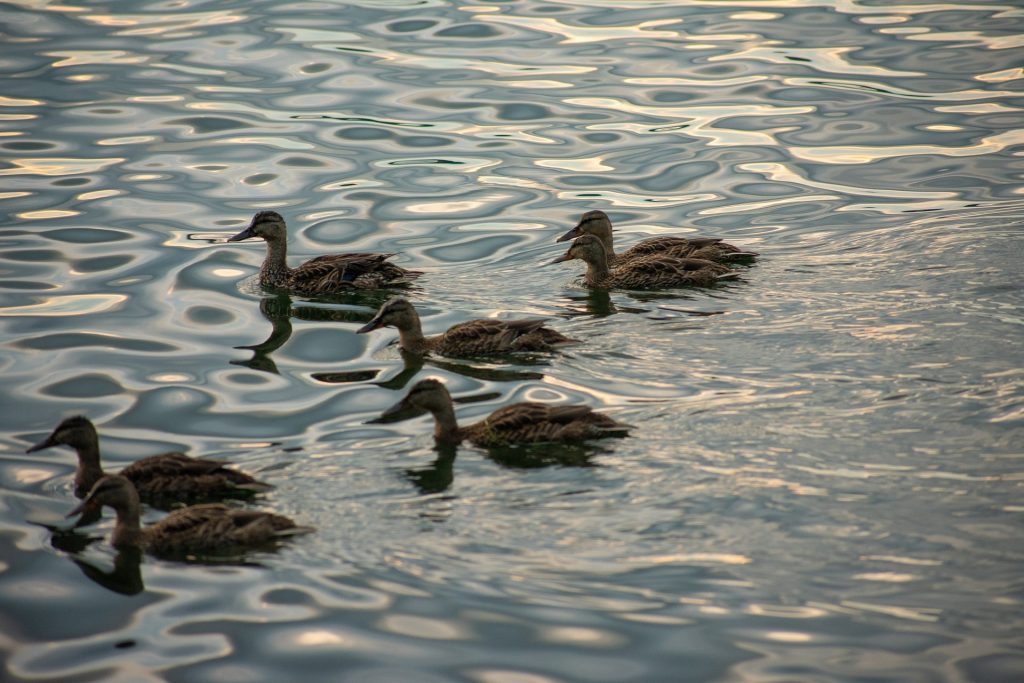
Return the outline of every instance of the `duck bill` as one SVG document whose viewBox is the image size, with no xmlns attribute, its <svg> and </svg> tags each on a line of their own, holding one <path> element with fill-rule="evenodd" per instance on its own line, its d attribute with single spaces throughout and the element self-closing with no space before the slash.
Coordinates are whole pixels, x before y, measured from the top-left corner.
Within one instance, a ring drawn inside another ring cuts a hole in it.
<svg viewBox="0 0 1024 683">
<path fill-rule="evenodd" d="M 384 327 L 382 316 L 376 316 L 363 326 L 356 331 L 357 334 L 364 334 Z"/>
<path fill-rule="evenodd" d="M 560 263 L 574 259 L 568 252 L 546 264 L 549 265 Z"/>
<path fill-rule="evenodd" d="M 95 508 L 91 499 L 87 498 L 65 515 L 65 518 L 69 518 L 77 516 Z"/>
<path fill-rule="evenodd" d="M 555 240 L 558 242 L 562 242 L 572 240 L 582 235 L 583 234 L 581 230 L 579 225 L 577 225 L 561 236 Z"/>
<path fill-rule="evenodd" d="M 242 231 L 230 237 L 225 241 L 230 242 L 235 242 L 244 240 L 249 239 L 255 237 L 253 231 L 253 227 L 254 226 L 250 225 Z"/>
<path fill-rule="evenodd" d="M 382 412 L 379 417 L 369 421 L 365 424 L 380 424 L 396 422 L 411 418 L 423 413 L 424 411 L 409 404 L 406 399 L 402 399 Z"/>
<path fill-rule="evenodd" d="M 27 449 L 25 453 L 31 453 L 46 449 L 51 447 L 55 445 L 51 436 L 45 439 Z"/>
</svg>

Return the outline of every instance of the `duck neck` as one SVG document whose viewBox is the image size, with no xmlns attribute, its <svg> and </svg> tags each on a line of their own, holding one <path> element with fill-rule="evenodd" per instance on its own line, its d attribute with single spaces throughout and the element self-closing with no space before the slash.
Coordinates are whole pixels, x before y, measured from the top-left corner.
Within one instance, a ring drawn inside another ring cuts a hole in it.
<svg viewBox="0 0 1024 683">
<path fill-rule="evenodd" d="M 610 273 L 608 265 L 608 260 L 606 255 L 600 255 L 593 259 L 587 261 L 587 271 L 585 277 L 585 281 L 591 285 L 597 285 L 609 277 Z"/>
<path fill-rule="evenodd" d="M 118 548 L 129 547 L 141 547 L 145 541 L 145 534 L 140 521 L 140 505 L 137 497 L 133 500 L 129 500 L 121 503 L 115 507 L 116 515 L 116 523 L 111 539 L 111 545 Z"/>
<path fill-rule="evenodd" d="M 441 443 L 458 443 L 461 439 L 455 415 L 453 403 L 449 401 L 444 406 L 431 410 L 435 421 L 435 427 L 434 432 L 435 440 Z"/>
<path fill-rule="evenodd" d="M 282 286 L 290 272 L 287 262 L 287 244 L 286 239 L 271 238 L 266 240 L 266 256 L 260 270 L 260 281 L 263 286 Z"/>
<path fill-rule="evenodd" d="M 98 442 L 98 438 L 95 434 L 76 448 L 78 459 L 78 466 L 75 478 L 75 493 L 77 497 L 83 498 L 104 474 L 100 462 L 100 454 Z"/>
<path fill-rule="evenodd" d="M 398 328 L 400 338 L 399 343 L 400 348 L 410 353 L 418 354 L 422 354 L 429 350 L 429 345 L 422 332 L 421 322 L 417 313 L 413 312 L 409 319 L 402 326 Z"/>
<path fill-rule="evenodd" d="M 605 250 L 608 262 L 614 260 L 616 256 L 613 246 L 613 240 L 611 230 L 606 231 L 608 232 L 603 232 L 596 234 L 596 235 L 601 242 Z"/>
</svg>

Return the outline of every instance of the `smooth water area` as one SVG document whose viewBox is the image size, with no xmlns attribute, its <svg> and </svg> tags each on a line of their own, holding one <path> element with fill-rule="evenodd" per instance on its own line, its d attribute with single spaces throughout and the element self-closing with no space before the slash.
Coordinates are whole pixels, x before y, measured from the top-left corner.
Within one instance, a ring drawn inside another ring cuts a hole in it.
<svg viewBox="0 0 1024 683">
<path fill-rule="evenodd" d="M 933 3 L 631 0 L 275 2 L 106 2 L 16 0 L 3 4 L 0 66 L 0 638 L 5 680 L 63 681 L 536 683 L 722 681 L 827 682 L 1024 681 L 1024 462 L 1024 239 L 1024 8 L 1011 2 Z M 92 528 L 53 534 L 73 505 L 71 449 L 23 452 L 73 413 L 95 421 L 108 470 L 168 448 L 232 461 L 277 487 L 257 502 L 319 530 L 242 562 L 192 564 L 118 554 L 108 545 L 112 514 Z M 263 243 L 222 243 L 260 209 L 276 209 L 290 221 L 290 262 L 344 250 L 396 251 L 396 263 L 426 271 L 410 294 L 431 334 L 470 317 L 546 317 L 583 345 L 533 358 L 403 361 L 391 330 L 355 335 L 389 293 L 317 298 L 267 294 L 252 281 L 264 254 Z M 714 235 L 763 254 L 737 281 L 709 290 L 591 292 L 577 284 L 581 262 L 541 266 L 566 250 L 554 240 L 595 207 L 611 214 L 620 246 L 657 234 Z M 447 382 L 464 423 L 517 400 L 587 403 L 637 427 L 631 437 L 574 447 L 437 452 L 428 416 L 392 424 L 366 424 L 427 375 Z"/>
</svg>

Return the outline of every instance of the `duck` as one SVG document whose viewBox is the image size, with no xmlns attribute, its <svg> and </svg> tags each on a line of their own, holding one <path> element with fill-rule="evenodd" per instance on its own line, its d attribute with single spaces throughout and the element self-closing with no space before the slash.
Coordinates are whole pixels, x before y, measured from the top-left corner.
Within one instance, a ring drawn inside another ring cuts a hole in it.
<svg viewBox="0 0 1024 683">
<path fill-rule="evenodd" d="M 227 467 L 223 462 L 193 458 L 180 452 L 168 452 L 142 458 L 122 469 L 119 474 L 129 480 L 143 498 L 152 503 L 178 502 L 183 500 L 208 501 L 231 497 L 246 497 L 274 488 L 241 471 Z M 78 465 L 74 480 L 74 489 L 76 498 L 83 498 L 105 474 L 101 465 L 98 433 L 93 423 L 85 416 L 79 415 L 64 419 L 47 438 L 27 449 L 27 454 L 60 445 L 71 446 L 78 454 Z"/>
<path fill-rule="evenodd" d="M 80 504 L 67 514 L 69 518 L 77 515 L 96 514 L 103 506 L 113 508 L 116 513 L 116 524 L 111 537 L 111 545 L 118 549 L 139 548 L 157 555 L 175 555 L 195 553 L 221 553 L 245 547 L 270 545 L 286 537 L 314 531 L 311 527 L 300 526 L 286 516 L 258 510 L 232 507 L 218 503 L 201 504 L 175 509 L 153 525 L 142 527 L 140 520 L 140 499 L 135 487 L 129 479 L 120 475 L 105 475 L 97 481 Z"/>
<path fill-rule="evenodd" d="M 384 303 L 373 318 L 368 323 L 357 330 L 357 334 L 364 334 L 383 327 L 396 327 L 399 332 L 399 346 L 403 351 L 416 355 L 431 353 L 447 356 L 474 356 L 515 352 L 548 352 L 562 346 L 580 343 L 544 325 L 548 321 L 542 318 L 517 320 L 475 319 L 456 324 L 442 334 L 424 337 L 419 316 L 415 308 L 406 297 L 396 296 Z"/>
<path fill-rule="evenodd" d="M 287 264 L 287 228 L 284 218 L 276 211 L 259 211 L 253 217 L 248 227 L 227 239 L 229 243 L 254 238 L 265 239 L 268 251 L 259 272 L 259 282 L 264 287 L 286 290 L 303 295 L 330 294 L 359 289 L 374 289 L 405 285 L 421 275 L 422 271 L 408 270 L 388 262 L 397 253 L 347 253 L 319 256 L 291 269 Z"/>
<path fill-rule="evenodd" d="M 624 436 L 632 426 L 617 421 L 608 415 L 594 411 L 587 405 L 553 405 L 535 402 L 519 402 L 500 408 L 481 421 L 459 428 L 455 417 L 453 401 L 446 387 L 437 378 L 427 378 L 414 385 L 403 399 L 386 410 L 375 423 L 403 419 L 411 411 L 417 415 L 426 410 L 433 415 L 435 424 L 434 437 L 439 445 L 453 445 L 466 441 L 485 448 L 544 442 L 573 442 L 612 436 Z"/>
<path fill-rule="evenodd" d="M 607 214 L 599 209 L 583 213 L 576 226 L 558 238 L 556 242 L 567 241 L 585 235 L 594 235 L 600 239 L 608 255 L 609 264 L 618 265 L 634 259 L 654 255 L 666 255 L 681 258 L 689 257 L 703 259 L 721 263 L 749 260 L 758 256 L 757 252 L 743 250 L 718 238 L 699 237 L 687 238 L 676 236 L 663 236 L 646 239 L 618 254 L 614 251 L 613 244 L 612 224 Z"/>
<path fill-rule="evenodd" d="M 584 235 L 575 239 L 565 254 L 553 260 L 551 264 L 577 259 L 586 261 L 587 271 L 583 278 L 586 286 L 603 288 L 648 289 L 687 286 L 709 287 L 723 280 L 736 279 L 740 274 L 721 264 L 702 259 L 690 258 L 681 258 L 665 255 L 652 255 L 631 259 L 613 267 L 609 266 L 607 253 L 600 239 L 593 235 Z"/>
</svg>

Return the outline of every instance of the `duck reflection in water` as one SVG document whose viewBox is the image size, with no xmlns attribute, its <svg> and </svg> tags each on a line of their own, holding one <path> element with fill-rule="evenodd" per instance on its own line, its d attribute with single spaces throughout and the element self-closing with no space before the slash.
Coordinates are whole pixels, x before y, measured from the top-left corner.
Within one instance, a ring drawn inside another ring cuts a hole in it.
<svg viewBox="0 0 1024 683">
<path fill-rule="evenodd" d="M 86 577 L 102 587 L 116 593 L 129 596 L 139 594 L 145 590 L 141 569 L 143 553 L 139 547 L 126 547 L 117 550 L 114 556 L 112 569 L 108 569 L 81 556 L 82 551 L 100 538 L 90 536 L 71 530 L 52 528 L 51 545 L 56 549 L 69 554 L 70 558 Z"/>
<path fill-rule="evenodd" d="M 294 305 L 291 295 L 284 293 L 279 293 L 272 296 L 261 298 L 258 309 L 271 325 L 270 335 L 263 341 L 252 345 L 241 345 L 233 348 L 253 351 L 252 358 L 245 360 L 230 360 L 231 364 L 274 374 L 281 374 L 271 354 L 287 344 L 293 332 L 292 319 L 320 322 L 365 322 L 365 314 L 357 310 Z M 357 290 L 345 299 L 359 306 L 378 303 L 387 293 Z M 370 374 L 371 379 L 376 374 Z"/>
<path fill-rule="evenodd" d="M 594 457 L 612 450 L 593 442 L 565 443 L 555 443 L 547 442 L 488 448 L 485 454 L 488 459 L 501 466 L 511 469 L 536 469 L 555 466 L 564 467 L 595 467 Z M 405 476 L 423 495 L 443 493 L 454 483 L 454 465 L 457 453 L 457 445 L 438 443 L 434 449 L 438 455 L 427 467 L 405 469 Z"/>
</svg>

